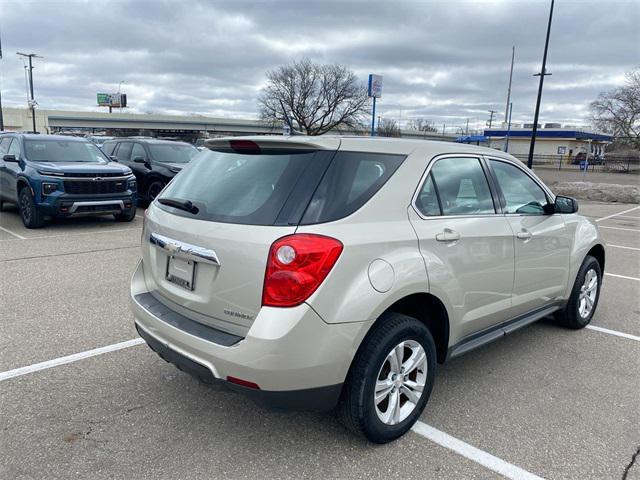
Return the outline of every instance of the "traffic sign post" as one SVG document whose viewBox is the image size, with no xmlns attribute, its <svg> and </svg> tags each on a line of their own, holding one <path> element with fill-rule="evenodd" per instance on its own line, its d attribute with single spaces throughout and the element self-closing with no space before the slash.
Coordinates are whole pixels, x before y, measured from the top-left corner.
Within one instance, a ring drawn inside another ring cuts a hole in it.
<svg viewBox="0 0 640 480">
<path fill-rule="evenodd" d="M 375 123 L 376 99 L 381 97 L 382 93 L 382 83 L 383 77 L 380 75 L 370 74 L 368 80 L 368 96 L 373 98 L 372 112 L 371 131 L 371 136 L 375 136 Z"/>
</svg>

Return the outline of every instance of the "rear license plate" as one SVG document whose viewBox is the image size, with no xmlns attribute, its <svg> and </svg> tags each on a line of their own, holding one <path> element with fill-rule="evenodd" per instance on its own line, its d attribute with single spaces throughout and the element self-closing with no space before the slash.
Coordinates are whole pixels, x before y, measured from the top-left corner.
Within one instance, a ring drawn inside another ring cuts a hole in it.
<svg viewBox="0 0 640 480">
<path fill-rule="evenodd" d="M 166 277 L 168 281 L 188 290 L 193 290 L 194 281 L 195 263 L 197 262 L 190 261 L 175 257 L 170 256 L 168 259 L 168 263 Z"/>
</svg>

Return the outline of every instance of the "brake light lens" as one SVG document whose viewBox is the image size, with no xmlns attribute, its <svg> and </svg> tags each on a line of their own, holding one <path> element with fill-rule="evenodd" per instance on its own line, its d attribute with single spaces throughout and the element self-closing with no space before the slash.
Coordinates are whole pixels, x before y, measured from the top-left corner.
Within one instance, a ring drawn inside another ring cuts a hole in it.
<svg viewBox="0 0 640 480">
<path fill-rule="evenodd" d="M 255 142 L 247 140 L 230 140 L 229 143 L 230 147 L 234 152 L 242 154 L 260 154 L 261 150 L 259 145 Z"/>
<path fill-rule="evenodd" d="M 293 307 L 303 303 L 322 283 L 335 264 L 343 249 L 343 244 L 334 238 L 313 234 L 295 234 L 278 239 L 272 244 L 268 258 L 263 289 L 262 306 Z"/>
</svg>

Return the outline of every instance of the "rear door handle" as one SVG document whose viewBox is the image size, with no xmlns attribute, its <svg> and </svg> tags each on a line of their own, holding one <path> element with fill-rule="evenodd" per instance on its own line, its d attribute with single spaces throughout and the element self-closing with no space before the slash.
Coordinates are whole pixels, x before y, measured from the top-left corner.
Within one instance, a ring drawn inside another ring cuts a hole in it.
<svg viewBox="0 0 640 480">
<path fill-rule="evenodd" d="M 516 233 L 516 237 L 521 240 L 525 240 L 526 241 L 531 239 L 533 235 L 532 234 L 530 231 L 522 229 L 524 230 L 521 231 Z"/>
<path fill-rule="evenodd" d="M 451 229 L 445 228 L 443 232 L 436 234 L 436 240 L 442 242 L 454 242 L 460 240 L 461 237 L 459 233 Z"/>
</svg>

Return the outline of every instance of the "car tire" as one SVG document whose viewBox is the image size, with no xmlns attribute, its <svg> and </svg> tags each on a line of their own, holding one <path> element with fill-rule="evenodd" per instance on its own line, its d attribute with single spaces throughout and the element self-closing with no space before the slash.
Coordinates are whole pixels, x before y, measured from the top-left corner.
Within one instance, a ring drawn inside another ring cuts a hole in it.
<svg viewBox="0 0 640 480">
<path fill-rule="evenodd" d="M 436 364 L 436 348 L 431 334 L 425 325 L 414 318 L 396 313 L 383 314 L 361 345 L 353 361 L 346 380 L 337 409 L 338 418 L 348 429 L 372 442 L 382 444 L 396 439 L 406 433 L 418 419 L 427 404 L 434 383 Z M 423 355 L 424 360 L 417 362 L 411 370 L 410 359 Z M 402 364 L 407 370 L 396 373 Z M 413 402 L 409 398 L 408 393 L 413 393 Z M 398 363 L 398 351 L 402 360 Z M 400 406 L 394 410 L 393 405 Z"/>
<path fill-rule="evenodd" d="M 19 191 L 19 210 L 22 221 L 25 227 L 30 229 L 39 228 L 44 225 L 44 217 L 37 207 L 29 188 L 25 186 Z"/>
<path fill-rule="evenodd" d="M 151 203 L 160 192 L 164 188 L 166 184 L 161 180 L 153 180 L 147 187 L 145 197 L 148 203 Z"/>
<path fill-rule="evenodd" d="M 560 324 L 568 328 L 575 329 L 579 329 L 583 328 L 589 324 L 596 310 L 599 298 L 602 281 L 602 272 L 601 267 L 597 259 L 591 256 L 587 256 L 580 267 L 578 274 L 569 299 L 565 308 L 556 314 L 556 318 Z"/>
<path fill-rule="evenodd" d="M 114 217 L 116 221 L 121 222 L 129 222 L 133 221 L 136 215 L 136 206 L 134 205 L 133 204 L 128 213 L 124 213 L 114 214 Z"/>
</svg>

